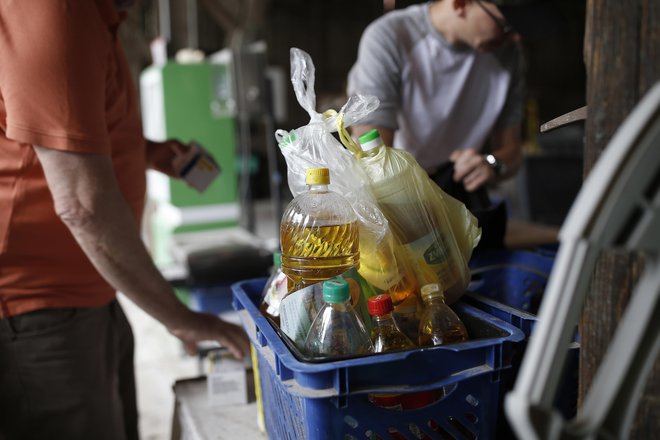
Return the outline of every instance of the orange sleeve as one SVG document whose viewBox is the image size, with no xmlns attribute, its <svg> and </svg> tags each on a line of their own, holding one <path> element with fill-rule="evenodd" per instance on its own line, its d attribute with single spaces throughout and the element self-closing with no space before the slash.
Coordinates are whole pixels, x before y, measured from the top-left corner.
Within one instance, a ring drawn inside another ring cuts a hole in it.
<svg viewBox="0 0 660 440">
<path fill-rule="evenodd" d="M 0 97 L 4 102 L 6 118 L 6 137 L 17 142 L 37 145 L 60 150 L 109 154 L 110 144 L 106 120 L 106 80 L 108 60 L 114 37 L 103 22 L 92 0 L 28 0 L 30 1 L 2 2 L 0 8 Z"/>
</svg>

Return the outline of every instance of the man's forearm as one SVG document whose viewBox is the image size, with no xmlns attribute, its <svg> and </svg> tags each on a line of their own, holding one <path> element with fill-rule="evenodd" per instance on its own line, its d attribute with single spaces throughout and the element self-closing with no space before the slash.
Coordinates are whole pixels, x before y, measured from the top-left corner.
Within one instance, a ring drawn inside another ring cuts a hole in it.
<svg viewBox="0 0 660 440">
<path fill-rule="evenodd" d="M 99 272 L 114 288 L 123 293 L 144 310 L 171 330 L 182 327 L 182 318 L 187 314 L 187 310 L 174 295 L 172 288 L 154 265 L 140 238 L 137 226 L 127 205 L 118 193 L 116 197 L 107 197 L 102 205 L 93 213 L 78 215 L 63 214 L 61 218 L 69 228 L 79 245 Z"/>
<path fill-rule="evenodd" d="M 53 196 L 56 212 L 67 226 L 89 259 L 106 281 L 171 330 L 178 328 L 189 313 L 187 309 L 176 297 L 171 287 L 163 277 L 153 263 L 139 235 L 139 230 L 133 216 L 116 183 L 109 158 L 98 155 L 67 153 L 35 147 L 45 172 L 49 187 Z"/>
</svg>

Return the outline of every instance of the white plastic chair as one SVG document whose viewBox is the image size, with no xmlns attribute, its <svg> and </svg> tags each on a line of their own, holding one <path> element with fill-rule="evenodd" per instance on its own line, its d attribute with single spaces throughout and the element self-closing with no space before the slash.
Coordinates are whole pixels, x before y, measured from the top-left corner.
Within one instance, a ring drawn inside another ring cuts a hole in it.
<svg viewBox="0 0 660 440">
<path fill-rule="evenodd" d="M 505 409 L 514 430 L 520 439 L 570 439 L 623 438 L 628 435 L 644 385 L 660 349 L 660 175 L 660 83 L 656 83 L 620 127 L 588 176 L 560 231 L 561 245 L 539 310 L 537 326 L 528 346 L 513 391 L 506 396 Z M 647 252 L 645 270 L 637 284 L 607 352 L 598 370 L 578 416 L 567 421 L 552 404 L 559 384 L 568 346 L 572 340 L 599 251 L 605 249 L 622 249 Z"/>
</svg>

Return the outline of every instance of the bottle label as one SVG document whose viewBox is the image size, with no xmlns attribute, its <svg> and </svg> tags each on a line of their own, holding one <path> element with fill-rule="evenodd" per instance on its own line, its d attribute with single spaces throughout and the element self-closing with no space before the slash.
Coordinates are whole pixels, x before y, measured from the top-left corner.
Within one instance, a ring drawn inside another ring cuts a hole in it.
<svg viewBox="0 0 660 440">
<path fill-rule="evenodd" d="M 283 332 L 300 347 L 302 347 L 313 320 L 317 312 L 322 307 L 322 283 L 318 283 L 287 295 L 280 304 L 280 327 Z"/>
<path fill-rule="evenodd" d="M 426 235 L 412 242 L 403 245 L 412 268 L 414 269 L 419 281 L 422 283 L 438 281 L 447 288 L 455 284 L 457 280 L 457 273 L 445 242 L 440 235 L 433 232 L 431 232 Z"/>
</svg>

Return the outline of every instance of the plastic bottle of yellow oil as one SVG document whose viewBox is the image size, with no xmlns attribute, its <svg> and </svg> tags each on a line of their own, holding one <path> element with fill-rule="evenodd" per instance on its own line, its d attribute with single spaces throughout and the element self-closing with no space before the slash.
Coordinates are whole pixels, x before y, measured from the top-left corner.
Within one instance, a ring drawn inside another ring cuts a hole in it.
<svg viewBox="0 0 660 440">
<path fill-rule="evenodd" d="M 294 198 L 287 207 L 282 217 L 280 235 L 282 258 L 282 271 L 288 276 L 288 291 L 292 292 L 316 283 L 338 276 L 350 268 L 359 266 L 359 238 L 357 216 L 348 201 L 339 194 L 329 190 L 330 176 L 328 168 L 311 168 L 306 171 L 306 182 L 308 190 Z"/>
<path fill-rule="evenodd" d="M 385 146 L 377 130 L 372 130 L 360 136 L 359 141 L 363 151 L 363 156 L 359 158 L 359 162 L 370 179 L 370 188 L 381 210 L 388 220 L 391 229 L 402 245 L 398 251 L 399 257 L 405 256 L 414 272 L 418 285 L 441 282 L 450 297 L 458 298 L 466 288 L 462 282 L 462 273 L 451 251 L 448 241 L 436 219 L 432 214 L 433 209 L 409 182 L 415 182 L 415 171 L 409 162 L 404 160 L 406 153 Z M 398 305 L 396 293 L 393 302 Z"/>
</svg>

